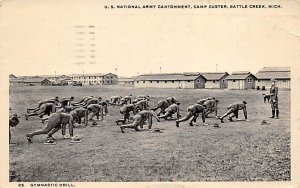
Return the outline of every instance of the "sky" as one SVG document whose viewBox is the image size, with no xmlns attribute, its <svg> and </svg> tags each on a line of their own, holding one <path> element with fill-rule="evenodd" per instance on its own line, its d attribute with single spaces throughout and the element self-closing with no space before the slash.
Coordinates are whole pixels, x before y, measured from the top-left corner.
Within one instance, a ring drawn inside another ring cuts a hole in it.
<svg viewBox="0 0 300 188">
<path fill-rule="evenodd" d="M 110 5 L 109 1 L 81 0 L 25 0 L 3 0 L 0 6 L 0 31 L 1 35 L 0 60 L 1 71 L 19 76 L 24 75 L 45 75 L 81 73 L 116 73 L 122 76 L 134 76 L 138 74 L 152 73 L 193 72 L 205 72 L 226 71 L 230 73 L 234 71 L 248 71 L 255 73 L 261 68 L 269 66 L 295 66 L 299 61 L 299 30 L 300 20 L 298 15 L 299 5 L 287 0 L 282 9 L 264 10 L 255 9 L 249 10 L 216 10 L 212 9 L 204 10 L 171 10 L 165 9 L 157 10 L 105 10 L 103 5 Z M 145 1 L 136 1 L 130 0 L 131 4 L 143 4 Z M 129 4 L 116 0 L 114 4 Z M 148 1 L 148 4 L 154 3 L 156 1 Z M 200 3 L 194 0 L 190 3 Z M 164 4 L 168 1 L 160 1 Z"/>
</svg>

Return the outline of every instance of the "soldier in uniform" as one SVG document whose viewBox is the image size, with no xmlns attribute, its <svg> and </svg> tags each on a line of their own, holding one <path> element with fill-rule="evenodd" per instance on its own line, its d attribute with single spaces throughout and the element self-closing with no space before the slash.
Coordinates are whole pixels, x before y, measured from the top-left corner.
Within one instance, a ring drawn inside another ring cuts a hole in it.
<svg viewBox="0 0 300 188">
<path fill-rule="evenodd" d="M 50 115 L 49 120 L 43 129 L 40 129 L 35 131 L 31 133 L 26 134 L 27 140 L 27 141 L 31 143 L 32 141 L 33 136 L 38 135 L 45 134 L 49 135 L 47 137 L 47 139 L 53 139 L 52 136 L 52 135 L 60 129 L 62 129 L 62 134 L 64 138 L 69 138 L 65 136 L 66 125 L 68 124 L 69 126 L 69 133 L 72 138 L 73 136 L 73 119 L 71 115 L 66 113 L 54 113 Z"/>
<path fill-rule="evenodd" d="M 125 96 L 121 98 L 120 103 L 120 104 L 122 107 L 125 103 L 127 106 L 128 102 L 130 105 L 132 102 L 132 94 L 128 95 L 130 96 Z"/>
<path fill-rule="evenodd" d="M 272 111 L 272 115 L 271 118 L 275 118 L 275 114 L 277 119 L 278 117 L 279 119 L 279 115 L 278 100 L 278 87 L 276 85 L 276 81 L 273 77 L 271 80 L 270 97 L 270 102 Z"/>
<path fill-rule="evenodd" d="M 137 130 L 135 131 L 139 131 L 138 127 L 139 125 L 142 129 L 143 127 L 144 122 L 148 120 L 148 129 L 151 130 L 152 124 L 153 111 L 149 110 L 143 110 L 139 112 L 133 117 L 133 122 L 132 124 L 122 125 L 120 126 L 122 134 L 123 132 L 124 134 L 124 129 L 127 128 L 131 128 Z"/>
<path fill-rule="evenodd" d="M 177 119 L 181 118 L 180 117 L 179 108 L 180 103 L 179 102 L 175 102 L 177 103 L 175 104 L 170 105 L 167 109 L 166 107 L 165 114 L 161 116 L 158 116 L 158 121 L 160 118 L 164 118 L 166 121 L 168 117 L 171 117 L 172 119 L 172 115 L 176 113 L 177 115 Z"/>
<path fill-rule="evenodd" d="M 148 99 L 143 99 L 145 100 L 141 100 L 135 103 L 132 104 L 136 104 L 135 105 L 138 111 L 145 110 L 147 110 L 149 106 L 148 101 Z"/>
<path fill-rule="evenodd" d="M 74 101 L 73 106 L 82 106 L 86 105 L 86 103 L 91 99 L 95 97 L 92 96 L 85 96 L 83 99 L 78 102 L 75 103 Z"/>
<path fill-rule="evenodd" d="M 119 104 L 122 97 L 123 96 L 112 96 L 110 99 L 110 103 L 109 104 L 114 106 Z"/>
<path fill-rule="evenodd" d="M 62 108 L 65 108 L 67 106 L 72 106 L 73 105 L 74 97 L 73 96 L 69 98 L 65 98 L 61 99 L 60 103 Z"/>
<path fill-rule="evenodd" d="M 217 116 L 217 105 L 219 101 L 215 99 L 211 99 L 207 100 L 201 105 L 204 106 L 206 110 L 205 115 L 207 118 L 209 114 L 215 112 L 215 116 Z"/>
<path fill-rule="evenodd" d="M 172 97 L 167 97 L 166 100 L 170 105 L 173 104 L 177 103 L 177 99 L 175 97 L 171 96 Z"/>
<path fill-rule="evenodd" d="M 127 120 L 128 122 L 130 117 L 130 112 L 133 112 L 134 116 L 137 112 L 137 110 L 135 105 L 133 104 L 129 104 L 127 105 L 126 105 L 120 108 L 120 113 L 123 114 L 124 118 L 122 119 L 118 119 L 116 122 L 118 126 L 119 121 L 120 123 L 121 121 L 124 125 L 125 124 Z"/>
<path fill-rule="evenodd" d="M 243 110 L 245 119 L 247 120 L 247 111 L 246 106 L 247 102 L 245 101 L 241 102 L 234 103 L 232 104 L 227 107 L 228 111 L 222 116 L 218 118 L 220 119 L 222 123 L 224 123 L 223 119 L 227 116 L 230 115 L 230 116 L 229 117 L 229 121 L 233 121 L 232 118 L 235 117 L 238 119 L 238 114 L 239 110 Z M 233 114 L 231 115 L 229 114 Z"/>
<path fill-rule="evenodd" d="M 14 114 L 13 116 L 9 118 L 9 144 L 13 144 L 11 141 L 11 133 L 10 128 L 13 127 L 17 126 L 19 124 L 19 120 L 17 114 Z"/>
<path fill-rule="evenodd" d="M 161 112 L 162 113 L 164 114 L 166 109 L 172 104 L 169 103 L 165 100 L 159 100 L 156 106 L 150 110 L 157 111 L 155 110 L 160 109 L 157 115 L 158 116 L 160 116 Z"/>
<path fill-rule="evenodd" d="M 88 110 L 86 108 L 80 107 L 78 108 L 77 108 L 71 111 L 70 114 L 73 117 L 74 121 L 79 122 L 77 123 L 81 124 L 81 119 L 84 118 L 85 127 L 86 125 L 87 127 L 87 122 Z"/>
<path fill-rule="evenodd" d="M 108 111 L 107 110 L 107 104 L 106 102 L 102 102 L 100 106 L 100 104 L 90 104 L 87 108 L 88 112 L 89 113 L 87 114 L 92 113 L 91 118 L 90 116 L 89 120 L 92 121 L 94 116 L 97 116 L 97 119 L 99 119 L 99 114 L 101 117 L 101 122 L 103 119 L 104 112 Z"/>
<path fill-rule="evenodd" d="M 193 117 L 191 121 L 189 123 L 190 126 L 193 126 L 193 122 L 196 122 L 197 117 L 198 119 L 199 114 L 201 114 L 202 120 L 204 125 L 209 125 L 205 123 L 205 107 L 202 107 L 204 106 L 198 104 L 194 104 L 194 105 L 189 106 L 187 109 L 188 112 L 186 116 L 178 120 L 176 120 L 176 126 L 179 127 L 179 123 L 182 122 L 189 120 L 192 116 Z"/>
<path fill-rule="evenodd" d="M 89 99 L 84 106 L 81 106 L 85 108 L 91 104 L 100 104 L 100 103 L 102 99 L 102 97 L 97 97 L 99 98 L 94 97 L 94 98 Z"/>
<path fill-rule="evenodd" d="M 33 113 L 27 114 L 25 116 L 26 120 L 28 120 L 28 117 L 35 116 L 39 116 L 41 118 L 45 115 L 47 114 L 49 116 L 50 114 L 55 112 L 57 107 L 58 109 L 59 107 L 57 106 L 58 104 L 57 100 L 55 103 L 46 103 L 41 105 L 39 111 Z"/>
<path fill-rule="evenodd" d="M 46 103 L 54 103 L 59 101 L 59 97 L 57 96 L 53 99 L 49 99 L 43 100 L 38 102 L 38 106 L 35 108 L 29 108 L 27 109 L 27 113 L 30 113 L 30 111 L 35 112 L 36 112 L 40 109 L 41 105 L 42 105 Z"/>
</svg>

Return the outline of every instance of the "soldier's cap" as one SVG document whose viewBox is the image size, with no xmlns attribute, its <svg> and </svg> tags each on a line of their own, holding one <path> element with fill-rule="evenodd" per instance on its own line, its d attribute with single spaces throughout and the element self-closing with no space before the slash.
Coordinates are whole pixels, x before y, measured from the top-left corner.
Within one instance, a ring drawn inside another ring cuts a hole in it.
<svg viewBox="0 0 300 188">
<path fill-rule="evenodd" d="M 73 95 L 70 99 L 74 99 Z"/>
<path fill-rule="evenodd" d="M 102 99 L 102 97 L 98 97 L 98 99 Z"/>
<path fill-rule="evenodd" d="M 76 136 L 73 136 L 72 140 L 75 141 L 80 141 L 81 140 L 79 136 L 78 135 L 74 135 Z"/>
<path fill-rule="evenodd" d="M 57 97 L 56 95 L 55 99 L 59 99 L 58 95 Z"/>
<path fill-rule="evenodd" d="M 273 78 L 269 81 L 271 82 L 275 82 L 278 81 L 274 78 Z"/>
<path fill-rule="evenodd" d="M 245 104 L 247 104 L 247 102 L 245 101 L 242 102 Z"/>
<path fill-rule="evenodd" d="M 176 102 L 177 105 L 180 105 L 180 102 Z"/>
</svg>

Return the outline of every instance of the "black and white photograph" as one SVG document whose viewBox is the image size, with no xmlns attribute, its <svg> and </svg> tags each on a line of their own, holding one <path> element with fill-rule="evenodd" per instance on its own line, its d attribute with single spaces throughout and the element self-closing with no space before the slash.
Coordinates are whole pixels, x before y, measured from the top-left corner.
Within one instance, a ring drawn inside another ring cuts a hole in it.
<svg viewBox="0 0 300 188">
<path fill-rule="evenodd" d="M 0 187 L 8 188 L 53 187 L 135 187 L 169 188 L 211 186 L 224 186 L 239 187 L 245 185 L 252 187 L 259 185 L 275 187 L 298 187 L 300 138 L 299 131 L 299 104 L 300 18 L 300 2 L 291 0 L 275 1 L 192 1 L 165 1 L 47 0 L 1 0 L 0 5 L 0 43 L 1 123 L 4 128 L 1 134 L 1 149 L 3 156 L 1 160 Z"/>
</svg>

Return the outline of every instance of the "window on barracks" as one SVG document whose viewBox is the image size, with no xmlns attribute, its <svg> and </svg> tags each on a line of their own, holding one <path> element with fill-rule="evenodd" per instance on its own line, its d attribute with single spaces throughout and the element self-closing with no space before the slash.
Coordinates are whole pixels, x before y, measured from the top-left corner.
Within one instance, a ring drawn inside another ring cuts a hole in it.
<svg viewBox="0 0 300 188">
<path fill-rule="evenodd" d="M 234 83 L 236 80 L 233 80 Z"/>
<path fill-rule="evenodd" d="M 142 82 L 145 83 L 145 81 Z"/>
<path fill-rule="evenodd" d="M 171 82 L 174 83 L 174 81 Z"/>
<path fill-rule="evenodd" d="M 167 81 L 164 82 L 167 83 Z"/>
<path fill-rule="evenodd" d="M 149 82 L 152 83 L 152 81 Z"/>
<path fill-rule="evenodd" d="M 247 78 L 247 82 L 250 83 L 252 82 L 252 78 Z"/>
<path fill-rule="evenodd" d="M 159 81 L 156 82 L 159 83 Z"/>
<path fill-rule="evenodd" d="M 287 82 L 286 78 L 284 81 L 283 79 L 283 82 Z"/>
<path fill-rule="evenodd" d="M 214 83 L 217 81 L 213 80 L 213 84 Z"/>
<path fill-rule="evenodd" d="M 139 83 L 139 81 L 136 82 Z"/>
<path fill-rule="evenodd" d="M 189 83 L 190 83 L 190 80 L 186 81 Z"/>
</svg>

